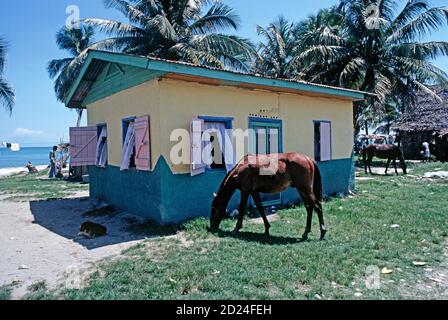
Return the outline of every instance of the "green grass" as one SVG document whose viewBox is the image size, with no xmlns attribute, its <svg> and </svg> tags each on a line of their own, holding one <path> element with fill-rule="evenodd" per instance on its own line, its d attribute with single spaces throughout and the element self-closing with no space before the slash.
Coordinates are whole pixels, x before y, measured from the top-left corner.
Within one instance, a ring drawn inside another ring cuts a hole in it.
<svg viewBox="0 0 448 320">
<path fill-rule="evenodd" d="M 209 234 L 206 230 L 209 221 L 201 219 L 187 223 L 178 237 L 150 240 L 125 252 L 123 259 L 101 262 L 99 272 L 94 273 L 84 289 L 55 291 L 45 297 L 65 299 L 318 299 L 398 299 L 417 298 L 421 299 L 440 298 L 435 290 L 427 290 L 426 285 L 431 285 L 424 268 L 414 267 L 413 261 L 426 261 L 429 268 L 437 270 L 445 263 L 443 253 L 446 244 L 448 228 L 448 214 L 446 193 L 448 181 L 419 180 L 415 177 L 428 171 L 441 168 L 448 171 L 448 165 L 434 164 L 414 165 L 410 176 L 391 177 L 375 176 L 374 180 L 359 181 L 357 185 L 358 195 L 351 199 L 334 199 L 324 205 L 329 231 L 327 242 L 318 242 L 318 226 L 315 218 L 313 240 L 303 243 L 296 242 L 304 230 L 305 218 L 304 208 L 281 211 L 279 220 L 272 223 L 272 237 L 268 239 L 262 236 L 264 226 L 247 222 L 239 237 L 233 237 L 230 233 L 236 221 L 225 221 L 221 229 L 225 231 L 218 235 Z M 395 271 L 389 275 L 381 275 L 381 286 L 379 290 L 368 290 L 365 284 L 367 269 L 370 265 L 380 269 L 386 267 Z M 400 228 L 390 228 L 397 223 Z"/>
<path fill-rule="evenodd" d="M 65 180 L 53 179 L 51 180 L 45 179 L 48 175 L 48 169 L 38 174 L 23 175 L 15 175 L 5 178 L 0 178 L 0 195 L 5 195 L 5 200 L 14 201 L 18 201 L 41 200 L 51 198 L 61 198 L 69 196 L 81 191 L 88 191 L 88 185 L 77 183 L 69 182 Z"/>
<path fill-rule="evenodd" d="M 12 290 L 10 286 L 0 286 L 0 301 L 10 300 L 11 292 Z"/>
</svg>

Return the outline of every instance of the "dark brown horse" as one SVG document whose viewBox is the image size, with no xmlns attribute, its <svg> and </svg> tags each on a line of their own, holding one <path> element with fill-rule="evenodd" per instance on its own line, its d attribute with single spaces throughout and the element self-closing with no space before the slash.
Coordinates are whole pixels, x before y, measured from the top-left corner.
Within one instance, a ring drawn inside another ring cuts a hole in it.
<svg viewBox="0 0 448 320">
<path fill-rule="evenodd" d="M 385 145 L 374 144 L 364 147 L 363 157 L 365 165 L 365 173 L 368 174 L 367 168 L 369 169 L 369 173 L 373 175 L 371 168 L 372 161 L 375 156 L 381 159 L 387 159 L 386 171 L 386 175 L 388 175 L 388 170 L 392 160 L 394 165 L 396 174 L 398 175 L 397 163 L 397 159 L 399 159 L 402 168 L 405 175 L 407 174 L 407 168 L 405 160 L 403 154 L 402 150 L 398 147 L 394 145 Z"/>
<path fill-rule="evenodd" d="M 306 229 L 302 239 L 307 240 L 312 227 L 313 210 L 317 212 L 320 224 L 321 240 L 324 240 L 327 231 L 325 225 L 322 207 L 323 196 L 321 174 L 316 162 L 308 157 L 297 153 L 287 153 L 289 154 L 247 156 L 226 176 L 212 204 L 211 221 L 211 231 L 216 232 L 225 216 L 228 204 L 236 190 L 241 190 L 241 200 L 238 221 L 234 232 L 239 232 L 243 227 L 243 220 L 249 196 L 252 196 L 265 224 L 265 233 L 268 237 L 271 226 L 265 213 L 261 198 L 260 193 L 273 194 L 279 193 L 290 187 L 296 188 L 305 204 L 308 213 Z"/>
</svg>

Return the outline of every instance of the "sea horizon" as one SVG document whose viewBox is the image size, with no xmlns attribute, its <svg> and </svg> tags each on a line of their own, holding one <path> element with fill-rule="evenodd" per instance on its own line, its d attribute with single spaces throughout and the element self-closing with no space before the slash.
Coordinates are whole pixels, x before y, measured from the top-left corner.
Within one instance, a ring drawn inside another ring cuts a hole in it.
<svg viewBox="0 0 448 320">
<path fill-rule="evenodd" d="M 23 146 L 19 152 L 13 152 L 6 148 L 0 146 L 0 169 L 4 169 L 23 168 L 30 161 L 34 164 L 32 165 L 40 166 L 49 164 L 49 154 L 51 150 L 51 146 L 46 147 L 44 146 L 29 146 L 31 147 Z"/>
</svg>

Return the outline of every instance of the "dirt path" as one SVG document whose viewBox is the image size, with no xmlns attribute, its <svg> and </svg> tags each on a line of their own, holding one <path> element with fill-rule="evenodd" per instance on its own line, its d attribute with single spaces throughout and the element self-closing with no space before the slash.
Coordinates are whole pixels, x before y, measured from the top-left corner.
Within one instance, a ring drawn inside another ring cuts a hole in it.
<svg viewBox="0 0 448 320">
<path fill-rule="evenodd" d="M 14 202 L 0 201 L 0 286 L 13 284 L 12 299 L 19 299 L 25 295 L 29 286 L 43 280 L 50 289 L 62 281 L 65 271 L 81 270 L 87 268 L 101 259 L 120 254 L 123 250 L 144 240 L 146 236 L 129 233 L 126 227 L 140 222 L 125 213 L 117 213 L 113 215 L 91 218 L 85 218 L 81 215 L 94 205 L 94 201 L 85 198 L 48 201 L 18 203 Z M 109 235 L 95 240 L 73 240 L 78 234 L 81 223 L 88 220 L 102 224 L 108 227 Z"/>
</svg>

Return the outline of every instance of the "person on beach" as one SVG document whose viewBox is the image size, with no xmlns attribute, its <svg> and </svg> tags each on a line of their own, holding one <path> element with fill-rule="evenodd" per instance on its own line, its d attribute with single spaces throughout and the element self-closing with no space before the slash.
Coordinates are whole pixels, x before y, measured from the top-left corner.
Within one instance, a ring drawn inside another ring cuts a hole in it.
<svg viewBox="0 0 448 320">
<path fill-rule="evenodd" d="M 58 149 L 58 147 L 54 145 L 52 153 L 51 151 L 49 155 L 50 161 L 50 169 L 49 178 L 51 179 L 56 177 L 56 152 Z"/>
<path fill-rule="evenodd" d="M 26 166 L 27 170 L 28 168 L 29 173 L 38 173 L 38 169 L 30 162 L 28 162 L 28 164 Z"/>
<path fill-rule="evenodd" d="M 422 150 L 421 155 L 422 153 L 423 162 L 429 162 L 431 158 L 430 144 L 427 142 L 423 142 L 422 146 Z"/>
</svg>

